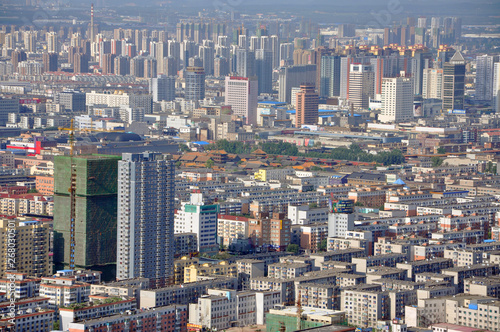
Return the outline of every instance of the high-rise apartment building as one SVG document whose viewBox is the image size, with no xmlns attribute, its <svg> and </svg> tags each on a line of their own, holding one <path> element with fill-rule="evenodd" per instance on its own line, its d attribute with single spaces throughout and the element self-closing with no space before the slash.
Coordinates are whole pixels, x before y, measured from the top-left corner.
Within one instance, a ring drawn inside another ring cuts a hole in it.
<svg viewBox="0 0 500 332">
<path fill-rule="evenodd" d="M 163 75 L 160 75 L 156 78 L 152 78 L 149 83 L 149 92 L 152 94 L 154 102 L 165 101 L 170 101 L 175 99 L 175 77 Z"/>
<path fill-rule="evenodd" d="M 187 67 L 185 74 L 185 99 L 195 101 L 203 100 L 205 97 L 205 72 L 203 67 Z"/>
<path fill-rule="evenodd" d="M 442 99 L 443 81 L 443 69 L 437 69 L 429 68 L 423 70 L 422 98 L 427 99 Z"/>
<path fill-rule="evenodd" d="M 457 51 L 450 60 L 450 61 L 444 64 L 443 69 L 443 101 L 442 106 L 443 110 L 464 109 L 464 96 L 465 74 L 465 60 L 460 52 Z"/>
<path fill-rule="evenodd" d="M 258 80 L 254 77 L 250 78 L 242 77 L 227 76 L 225 80 L 225 104 L 230 105 L 234 114 L 245 117 L 246 123 L 256 125 L 257 123 L 258 90 Z"/>
<path fill-rule="evenodd" d="M 55 156 L 54 161 L 54 203 L 57 207 L 54 212 L 54 263 L 60 267 L 69 264 L 70 248 L 70 196 L 68 190 L 71 185 L 71 167 L 73 162 L 76 171 L 75 243 L 75 266 L 85 268 L 95 268 L 116 262 L 117 228 L 117 172 L 119 156 L 97 155 L 79 155 L 72 158 L 68 156 Z"/>
<path fill-rule="evenodd" d="M 193 233 L 197 234 L 198 240 L 198 252 L 203 253 L 217 253 L 219 248 L 217 241 L 218 207 L 218 205 L 205 205 L 203 201 L 203 195 L 200 193 L 192 193 L 190 200 L 191 201 L 182 203 L 182 209 L 178 210 L 175 219 L 175 234 L 184 233 Z"/>
<path fill-rule="evenodd" d="M 142 278 L 149 278 L 151 287 L 155 288 L 164 286 L 173 282 L 174 238 L 174 214 L 175 166 L 169 155 L 165 156 L 159 153 L 146 152 L 141 154 L 123 153 L 121 161 L 118 162 L 118 216 L 117 279 Z"/>
<path fill-rule="evenodd" d="M 364 65 L 357 63 L 359 64 L 351 64 L 350 67 L 348 88 L 349 100 L 354 108 L 368 108 L 369 104 L 369 99 L 374 97 L 374 80 L 375 76 L 371 65 Z"/>
<path fill-rule="evenodd" d="M 315 88 L 313 84 L 303 84 L 300 87 L 300 91 L 296 95 L 296 127 L 299 128 L 305 124 L 313 124 L 313 125 L 318 123 L 318 95 L 315 91 Z"/>
<path fill-rule="evenodd" d="M 497 113 L 500 113 L 500 62 L 498 62 L 494 64 L 493 75 L 493 84 L 492 88 L 493 94 L 493 111 Z"/>
<path fill-rule="evenodd" d="M 255 75 L 255 52 L 244 49 L 236 49 L 236 71 L 240 77 L 250 77 Z"/>
<path fill-rule="evenodd" d="M 56 53 L 44 53 L 43 56 L 43 68 L 45 72 L 54 72 L 58 70 L 58 54 Z"/>
<path fill-rule="evenodd" d="M 493 97 L 493 84 L 494 66 L 495 62 L 498 62 L 498 56 L 481 55 L 476 57 L 476 71 L 475 94 L 475 99 L 481 101 L 491 101 Z"/>
<path fill-rule="evenodd" d="M 382 112 L 378 119 L 382 122 L 399 122 L 411 120 L 413 117 L 413 104 L 414 100 L 413 87 L 413 78 L 407 77 L 397 77 L 393 78 L 384 78 L 382 84 Z"/>
<path fill-rule="evenodd" d="M 60 104 L 64 106 L 66 110 L 69 110 L 75 112 L 86 112 L 86 93 L 80 91 L 70 90 L 66 90 L 55 95 L 54 102 Z"/>
<path fill-rule="evenodd" d="M 57 53 L 59 52 L 58 45 L 58 36 L 56 32 L 48 32 L 46 33 L 47 51 L 49 53 Z"/>
<path fill-rule="evenodd" d="M 49 228 L 49 224 L 26 217 L 20 217 L 16 218 L 0 218 L 0 278 L 5 277 L 5 272 L 9 270 L 14 270 L 18 273 L 25 273 L 30 276 L 40 277 L 47 276 L 52 274 L 51 260 L 49 256 L 49 245 L 51 232 Z M 16 248 L 14 253 L 8 249 Z M 11 263 L 15 264 L 12 267 Z"/>
</svg>

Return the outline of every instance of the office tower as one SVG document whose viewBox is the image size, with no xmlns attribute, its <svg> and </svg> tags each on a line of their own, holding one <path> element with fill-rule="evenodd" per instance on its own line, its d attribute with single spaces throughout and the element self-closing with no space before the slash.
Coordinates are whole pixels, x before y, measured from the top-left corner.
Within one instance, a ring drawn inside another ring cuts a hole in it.
<svg viewBox="0 0 500 332">
<path fill-rule="evenodd" d="M 382 122 L 392 122 L 390 123 L 408 121 L 413 119 L 413 104 L 414 100 L 413 85 L 413 78 L 407 77 L 396 77 L 394 78 L 383 78 L 382 87 L 382 112 L 378 119 Z"/>
<path fill-rule="evenodd" d="M 43 56 L 43 63 L 44 71 L 47 72 L 56 72 L 58 69 L 58 54 L 56 53 L 44 53 Z"/>
<path fill-rule="evenodd" d="M 419 17 L 418 20 L 418 28 L 426 28 L 427 26 L 427 18 L 425 17 Z"/>
<path fill-rule="evenodd" d="M 325 55 L 321 57 L 320 88 L 319 95 L 323 97 L 327 97 L 340 96 L 340 85 L 341 63 L 341 57 L 337 55 Z"/>
<path fill-rule="evenodd" d="M 54 32 L 48 32 L 46 35 L 47 48 L 47 52 L 50 53 L 58 53 L 58 37 L 56 33 Z"/>
<path fill-rule="evenodd" d="M 476 57 L 476 72 L 475 95 L 475 99 L 481 101 L 491 101 L 493 97 L 493 81 L 494 63 L 498 61 L 498 56 L 481 55 Z"/>
<path fill-rule="evenodd" d="M 19 217 L 15 218 L 0 218 L 0 278 L 5 278 L 5 272 L 9 270 L 14 270 L 18 273 L 25 273 L 29 276 L 40 277 L 48 276 L 52 274 L 51 261 L 49 254 L 49 247 L 51 231 L 49 224 L 38 220 L 32 220 L 28 217 Z M 15 248 L 15 259 L 8 255 L 11 253 L 12 248 Z M 10 236 L 12 234 L 16 235 L 14 237 Z M 10 266 L 11 262 L 15 266 Z M 15 241 L 13 244 L 11 240 Z"/>
<path fill-rule="evenodd" d="M 73 67 L 73 72 L 76 73 L 88 73 L 89 69 L 88 61 L 89 63 L 88 56 L 85 54 L 80 53 L 76 53 L 74 54 Z"/>
<path fill-rule="evenodd" d="M 33 31 L 27 31 L 25 32 L 24 33 L 24 47 L 27 53 L 36 53 L 36 33 Z"/>
<path fill-rule="evenodd" d="M 117 256 L 117 279 L 150 278 L 150 287 L 157 288 L 173 283 L 174 239 L 175 168 L 174 163 L 170 156 L 166 156 L 159 153 L 146 152 L 142 153 L 124 153 L 118 164 L 118 233 Z"/>
<path fill-rule="evenodd" d="M 149 89 L 149 93 L 152 94 L 154 102 L 165 101 L 170 101 L 175 99 L 175 77 L 163 75 L 158 75 L 158 77 L 150 79 Z"/>
<path fill-rule="evenodd" d="M 338 27 L 338 31 L 337 36 L 341 38 L 348 37 L 354 37 L 355 35 L 355 25 L 353 24 L 340 24 Z"/>
<path fill-rule="evenodd" d="M 54 204 L 58 207 L 54 211 L 54 265 L 63 267 L 69 264 L 70 247 L 70 196 L 68 190 L 71 185 L 71 166 L 73 162 L 76 171 L 76 182 L 75 233 L 76 237 L 75 250 L 75 266 L 82 268 L 100 269 L 96 267 L 116 263 L 117 227 L 117 172 L 119 156 L 93 155 L 79 155 L 72 158 L 68 156 L 55 156 L 54 161 Z"/>
<path fill-rule="evenodd" d="M 190 202 L 182 202 L 182 206 L 175 216 L 175 234 L 184 233 L 193 233 L 197 234 L 198 240 L 198 252 L 211 254 L 212 253 L 217 253 L 219 249 L 217 241 L 218 206 L 219 205 L 205 205 L 203 201 L 203 196 L 200 192 L 191 193 Z"/>
<path fill-rule="evenodd" d="M 260 49 L 255 52 L 255 60 L 256 74 L 258 78 L 258 94 L 265 93 L 272 93 L 272 52 L 264 49 Z"/>
<path fill-rule="evenodd" d="M 234 114 L 245 117 L 246 121 L 246 124 L 256 125 L 257 123 L 258 90 L 258 80 L 254 77 L 250 78 L 242 77 L 231 77 L 227 76 L 225 79 L 225 105 L 230 105 Z"/>
<path fill-rule="evenodd" d="M 300 91 L 296 95 L 296 127 L 301 129 L 301 125 L 310 124 L 314 125 L 318 123 L 318 95 L 315 91 L 314 84 L 300 84 Z"/>
<path fill-rule="evenodd" d="M 291 91 L 293 87 L 298 87 L 304 82 L 314 82 L 316 79 L 316 65 L 299 65 L 293 66 L 280 68 L 279 75 L 279 101 L 289 103 L 291 102 Z"/>
<path fill-rule="evenodd" d="M 348 91 L 349 95 L 348 97 L 350 102 L 353 107 L 358 108 L 368 108 L 369 104 L 369 99 L 374 97 L 374 73 L 371 65 L 351 64 L 350 66 Z"/>
<path fill-rule="evenodd" d="M 425 99 L 442 99 L 443 85 L 443 69 L 438 69 L 428 68 L 423 70 L 423 80 L 422 97 Z"/>
<path fill-rule="evenodd" d="M 205 73 L 203 67 L 188 67 L 185 73 L 185 99 L 195 101 L 203 100 L 205 97 Z"/>
<path fill-rule="evenodd" d="M 237 72 L 239 76 L 244 77 L 248 77 L 255 76 L 255 52 L 250 51 L 245 49 L 238 49 L 236 52 Z"/>
<path fill-rule="evenodd" d="M 86 112 L 86 93 L 78 91 L 72 90 L 68 90 L 55 94 L 54 99 L 55 103 L 63 105 L 66 110 L 76 112 Z"/>
<path fill-rule="evenodd" d="M 441 32 L 440 28 L 432 28 L 430 34 L 430 46 L 434 48 L 438 48 L 441 43 Z"/>
<path fill-rule="evenodd" d="M 492 87 L 493 97 L 493 111 L 497 113 L 500 113 L 500 62 L 498 62 L 494 64 L 493 75 L 493 83 Z"/>
<path fill-rule="evenodd" d="M 129 57 L 121 56 L 116 56 L 114 60 L 114 74 L 122 76 L 130 74 L 130 59 Z"/>
<path fill-rule="evenodd" d="M 445 63 L 443 67 L 443 110 L 453 110 L 458 109 L 460 110 L 464 108 L 464 94 L 465 72 L 465 60 L 458 50 L 449 61 Z"/>
<path fill-rule="evenodd" d="M 214 76 L 217 77 L 223 77 L 229 74 L 230 72 L 229 67 L 229 63 L 228 58 L 227 58 L 223 56 L 217 56 L 214 60 Z"/>
</svg>

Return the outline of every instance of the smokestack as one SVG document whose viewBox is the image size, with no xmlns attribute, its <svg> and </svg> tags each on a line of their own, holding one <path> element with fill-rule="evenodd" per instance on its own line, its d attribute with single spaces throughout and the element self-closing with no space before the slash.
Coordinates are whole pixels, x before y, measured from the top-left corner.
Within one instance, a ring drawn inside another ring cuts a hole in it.
<svg viewBox="0 0 500 332">
<path fill-rule="evenodd" d="M 94 41 L 94 5 L 92 2 L 91 7 L 91 18 L 90 37 L 90 42 L 93 43 Z"/>
</svg>

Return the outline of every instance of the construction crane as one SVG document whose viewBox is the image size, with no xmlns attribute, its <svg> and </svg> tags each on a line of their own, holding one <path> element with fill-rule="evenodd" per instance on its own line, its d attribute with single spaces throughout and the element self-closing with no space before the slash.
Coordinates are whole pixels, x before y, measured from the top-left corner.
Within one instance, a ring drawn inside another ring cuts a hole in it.
<svg viewBox="0 0 500 332">
<path fill-rule="evenodd" d="M 75 267 L 75 225 L 76 203 L 76 165 L 74 162 L 74 148 L 75 144 L 74 131 L 74 121 L 72 118 L 71 121 L 70 128 L 66 128 L 60 127 L 57 129 L 69 131 L 70 157 L 70 166 L 71 170 L 70 181 L 70 188 L 67 190 L 70 194 L 70 245 L 69 264 L 69 268 L 74 271 Z"/>
</svg>

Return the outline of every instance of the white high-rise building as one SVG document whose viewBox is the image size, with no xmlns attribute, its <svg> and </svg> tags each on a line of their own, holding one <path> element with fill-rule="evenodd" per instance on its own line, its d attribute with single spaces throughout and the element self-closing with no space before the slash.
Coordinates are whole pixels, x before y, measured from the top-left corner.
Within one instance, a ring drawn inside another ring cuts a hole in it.
<svg viewBox="0 0 500 332">
<path fill-rule="evenodd" d="M 328 237 L 345 238 L 347 232 L 353 230 L 354 230 L 354 226 L 355 214 L 343 213 L 328 213 Z"/>
<path fill-rule="evenodd" d="M 256 125 L 257 121 L 258 93 L 258 80 L 254 77 L 250 78 L 242 77 L 231 77 L 227 76 L 225 80 L 225 105 L 230 105 L 234 114 L 246 117 L 246 123 Z"/>
<path fill-rule="evenodd" d="M 118 162 L 118 215 L 117 274 L 117 279 L 125 279 L 141 277 L 150 278 L 151 287 L 162 287 L 172 282 L 174 266 L 173 265 L 175 248 L 174 243 L 175 166 L 169 155 L 165 156 L 159 153 L 145 152 L 140 154 L 126 153 L 122 154 L 122 160 Z"/>
<path fill-rule="evenodd" d="M 425 99 L 442 99 L 443 81 L 443 70 L 441 69 L 428 68 L 423 70 L 422 89 L 422 97 Z"/>
<path fill-rule="evenodd" d="M 494 65 L 498 60 L 498 56 L 481 55 L 476 57 L 476 71 L 475 94 L 475 99 L 482 101 L 491 101 L 493 97 L 493 77 Z"/>
<path fill-rule="evenodd" d="M 58 47 L 58 36 L 56 32 L 47 32 L 46 36 L 47 46 L 47 52 L 50 53 L 57 53 L 59 52 Z"/>
<path fill-rule="evenodd" d="M 349 100 L 355 108 L 368 108 L 369 104 L 369 99 L 374 97 L 374 85 L 375 75 L 371 65 L 365 65 L 357 63 L 358 64 L 351 64 L 350 67 L 348 92 L 349 96 Z"/>
<path fill-rule="evenodd" d="M 382 85 L 382 112 L 378 119 L 382 122 L 396 122 L 407 121 L 413 119 L 413 105 L 414 101 L 413 86 L 413 78 L 407 77 L 397 77 L 393 78 L 383 78 Z"/>
<path fill-rule="evenodd" d="M 205 205 L 203 202 L 203 197 L 202 193 L 192 193 L 189 202 L 183 202 L 180 210 L 178 210 L 175 216 L 175 234 L 184 233 L 193 233 L 197 234 L 198 242 L 198 252 L 203 253 L 217 253 L 219 248 L 217 240 L 218 209 L 218 205 Z"/>
<path fill-rule="evenodd" d="M 158 75 L 158 77 L 150 80 L 149 88 L 149 92 L 152 94 L 154 102 L 165 101 L 171 101 L 175 99 L 175 77 L 163 75 Z"/>
<path fill-rule="evenodd" d="M 494 64 L 493 75 L 493 85 L 492 89 L 493 93 L 493 111 L 497 113 L 500 113 L 500 62 L 498 62 Z"/>
</svg>

